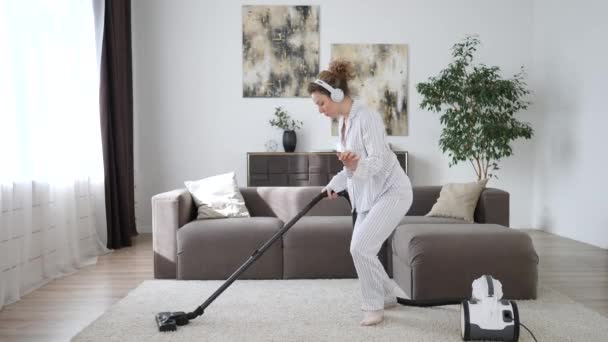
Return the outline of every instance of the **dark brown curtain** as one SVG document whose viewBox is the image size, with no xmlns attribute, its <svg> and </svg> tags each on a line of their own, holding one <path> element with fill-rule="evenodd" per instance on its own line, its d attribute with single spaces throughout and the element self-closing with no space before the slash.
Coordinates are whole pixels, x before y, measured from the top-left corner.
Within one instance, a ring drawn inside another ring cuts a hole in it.
<svg viewBox="0 0 608 342">
<path fill-rule="evenodd" d="M 101 126 L 105 177 L 105 196 L 108 240 L 107 247 L 111 249 L 117 249 L 131 245 L 131 237 L 137 234 L 135 225 L 134 202 L 133 139 L 133 107 L 131 33 L 130 0 L 105 0 L 105 7 L 104 30 L 102 46 L 100 97 Z"/>
</svg>

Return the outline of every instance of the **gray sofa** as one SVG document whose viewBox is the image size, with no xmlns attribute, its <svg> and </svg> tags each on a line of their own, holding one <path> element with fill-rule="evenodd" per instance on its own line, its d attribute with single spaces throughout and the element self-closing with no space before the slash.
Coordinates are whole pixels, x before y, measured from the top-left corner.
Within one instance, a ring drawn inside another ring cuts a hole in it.
<svg viewBox="0 0 608 342">
<path fill-rule="evenodd" d="M 226 279 L 259 247 L 292 218 L 321 191 L 322 187 L 246 187 L 240 189 L 251 217 L 205 220 L 195 220 L 196 209 L 189 193 L 185 188 L 155 195 L 152 199 L 154 265 L 154 278 L 195 279 Z M 462 232 L 461 240 L 479 241 L 463 233 L 476 227 L 487 233 L 487 229 L 498 229 L 507 236 L 516 236 L 512 245 L 529 259 L 523 267 L 519 264 L 513 266 L 519 275 L 522 268 L 527 270 L 525 284 L 516 283 L 524 295 L 517 298 L 532 298 L 536 296 L 536 265 L 538 261 L 527 235 L 508 228 L 509 222 L 509 194 L 502 190 L 487 188 L 482 192 L 475 211 L 475 224 L 469 225 L 463 220 L 425 216 L 439 196 L 441 186 L 419 186 L 413 188 L 414 198 L 412 206 L 393 235 L 388 240 L 378 256 L 388 272 L 414 299 L 442 295 L 446 285 L 426 292 L 420 290 L 429 287 L 424 284 L 437 280 L 437 275 L 421 272 L 437 265 L 423 260 L 437 261 L 437 257 L 432 258 L 420 257 L 433 249 L 434 237 L 425 236 L 427 232 L 444 231 L 447 235 Z M 352 221 L 349 203 L 343 199 L 332 200 L 324 199 L 302 218 L 242 275 L 240 279 L 353 278 L 357 277 L 349 250 L 352 231 Z M 471 278 L 481 270 L 467 266 L 466 279 L 462 280 L 458 291 L 470 293 Z M 482 254 L 496 247 L 481 238 L 478 250 Z M 429 244 L 424 250 L 416 249 L 418 240 Z M 500 270 L 510 278 L 508 261 Z M 419 234 L 408 234 L 412 226 Z M 460 260 L 444 253 L 448 260 Z M 393 270 L 394 263 L 399 265 L 399 270 Z M 436 254 L 442 255 L 442 250 L 434 250 Z"/>
</svg>

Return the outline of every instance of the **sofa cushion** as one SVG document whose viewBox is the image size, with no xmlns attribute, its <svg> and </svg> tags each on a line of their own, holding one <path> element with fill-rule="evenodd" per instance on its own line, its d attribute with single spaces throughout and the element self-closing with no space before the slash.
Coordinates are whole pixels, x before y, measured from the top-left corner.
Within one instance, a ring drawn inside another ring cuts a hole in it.
<svg viewBox="0 0 608 342">
<path fill-rule="evenodd" d="M 279 219 L 271 217 L 251 217 L 249 218 L 232 218 L 208 220 L 195 220 L 185 225 L 177 231 L 177 256 L 178 262 L 177 279 L 226 279 L 260 247 L 282 228 L 283 224 Z M 243 273 L 240 279 L 282 279 L 282 242 L 279 238 L 266 251 L 248 270 Z"/>
<path fill-rule="evenodd" d="M 433 216 L 458 218 L 463 219 L 468 222 L 473 222 L 475 209 L 480 195 L 487 183 L 489 179 L 484 179 L 476 182 L 462 183 L 450 183 L 443 186 L 438 199 L 431 209 L 427 216 Z"/>
<path fill-rule="evenodd" d="M 273 216 L 278 218 L 284 222 L 288 222 L 292 219 L 316 196 L 320 193 L 323 187 L 316 186 L 314 187 L 272 187 L 240 188 L 247 206 L 252 216 Z M 343 198 L 333 200 L 323 199 L 306 214 L 312 216 L 350 216 L 351 211 L 349 202 Z"/>
<path fill-rule="evenodd" d="M 191 194 L 197 206 L 198 215 L 196 219 L 208 219 L 234 217 L 248 217 L 250 216 L 244 201 L 243 197 L 239 191 L 234 171 L 229 173 L 209 177 L 195 181 L 186 181 L 184 183 Z"/>
<path fill-rule="evenodd" d="M 531 242 L 529 235 L 524 232 L 494 224 L 411 224 L 398 226 L 393 235 L 393 253 L 406 263 L 411 265 L 421 262 L 428 261 L 431 256 L 440 258 L 446 255 L 473 253 L 466 247 L 475 247 L 475 254 L 483 255 L 487 251 L 488 255 L 499 256 L 507 256 L 511 257 L 524 255 L 529 258 L 529 249 Z M 516 249 L 504 249 L 513 239 L 521 242 Z M 502 247 L 502 251 L 493 250 L 496 246 Z"/>
<path fill-rule="evenodd" d="M 430 223 L 439 224 L 466 224 L 469 223 L 461 219 L 444 217 L 438 217 L 416 216 L 404 216 L 400 221 L 399 225 L 414 224 L 432 224 Z"/>
<path fill-rule="evenodd" d="M 284 259 L 283 275 L 285 279 L 308 278 L 357 278 L 356 272 L 350 253 L 350 243 L 353 229 L 351 216 L 303 216 L 283 237 Z"/>
</svg>

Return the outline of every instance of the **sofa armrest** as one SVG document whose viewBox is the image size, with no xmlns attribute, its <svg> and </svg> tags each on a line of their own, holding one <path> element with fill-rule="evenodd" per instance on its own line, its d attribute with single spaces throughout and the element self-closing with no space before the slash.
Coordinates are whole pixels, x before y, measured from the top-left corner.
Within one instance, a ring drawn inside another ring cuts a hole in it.
<svg viewBox="0 0 608 342">
<path fill-rule="evenodd" d="M 493 223 L 508 227 L 509 223 L 510 208 L 509 205 L 509 193 L 505 191 L 493 188 L 487 188 L 482 191 L 475 210 L 474 217 L 475 222 L 480 223 Z"/>
<path fill-rule="evenodd" d="M 177 256 L 177 230 L 188 222 L 192 220 L 193 202 L 191 195 L 187 189 L 179 189 L 155 195 L 152 198 L 152 224 L 154 260 L 154 278 L 176 278 Z"/>
</svg>

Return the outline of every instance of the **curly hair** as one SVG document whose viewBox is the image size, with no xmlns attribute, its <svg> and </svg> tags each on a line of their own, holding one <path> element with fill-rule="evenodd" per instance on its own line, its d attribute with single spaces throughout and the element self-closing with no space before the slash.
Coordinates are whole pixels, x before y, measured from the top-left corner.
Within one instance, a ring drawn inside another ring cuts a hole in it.
<svg viewBox="0 0 608 342">
<path fill-rule="evenodd" d="M 318 78 L 324 81 L 335 88 L 339 88 L 343 91 L 345 96 L 351 95 L 348 85 L 348 81 L 354 79 L 355 75 L 355 68 L 351 62 L 344 60 L 336 60 L 330 63 L 328 70 L 324 70 L 319 74 Z M 329 91 L 314 82 L 310 82 L 307 89 L 310 95 L 314 92 L 320 92 L 329 96 Z"/>
</svg>

